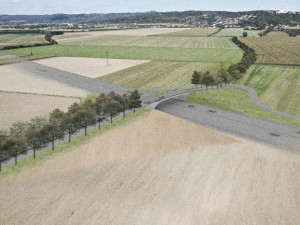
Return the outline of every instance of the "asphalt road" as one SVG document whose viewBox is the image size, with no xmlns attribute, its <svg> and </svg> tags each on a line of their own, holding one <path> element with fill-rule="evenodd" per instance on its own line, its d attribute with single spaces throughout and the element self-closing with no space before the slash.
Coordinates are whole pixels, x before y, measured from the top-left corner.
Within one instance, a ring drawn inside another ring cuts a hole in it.
<svg viewBox="0 0 300 225">
<path fill-rule="evenodd" d="M 171 98 L 161 102 L 155 108 L 155 109 L 203 126 L 216 130 L 267 144 L 278 148 L 296 153 L 300 153 L 300 127 L 296 127 L 290 126 L 255 118 L 232 112 L 226 111 L 184 101 L 180 99 L 175 99 Z"/>
</svg>

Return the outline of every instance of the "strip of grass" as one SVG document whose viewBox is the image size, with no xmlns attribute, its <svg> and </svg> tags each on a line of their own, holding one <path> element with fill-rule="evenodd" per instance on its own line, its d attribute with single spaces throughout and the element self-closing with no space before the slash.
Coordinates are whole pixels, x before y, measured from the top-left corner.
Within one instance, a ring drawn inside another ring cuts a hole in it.
<svg viewBox="0 0 300 225">
<path fill-rule="evenodd" d="M 160 47 L 195 48 L 208 48 L 231 49 L 238 49 L 238 47 L 232 42 L 230 38 L 224 37 L 194 37 L 158 36 L 100 36 L 96 37 L 92 36 L 87 38 L 79 39 L 67 39 L 60 42 L 58 44 L 71 45 L 77 45 L 110 46 L 130 46 L 153 47 Z"/>
<path fill-rule="evenodd" d="M 258 95 L 262 102 L 271 107 L 279 111 L 295 116 L 300 117 L 300 66 L 284 66 L 262 65 L 253 65 L 243 76 L 237 83 L 245 85 L 255 89 Z"/>
<path fill-rule="evenodd" d="M 9 175 L 20 172 L 35 165 L 39 164 L 63 152 L 69 151 L 74 149 L 77 147 L 86 143 L 97 136 L 115 128 L 123 126 L 131 122 L 148 114 L 152 110 L 148 108 L 144 108 L 139 110 L 134 113 L 127 114 L 125 119 L 121 118 L 114 120 L 112 124 L 108 123 L 102 126 L 100 130 L 96 128 L 88 132 L 87 136 L 80 136 L 73 138 L 71 142 L 66 142 L 56 146 L 54 150 L 49 149 L 45 151 L 36 154 L 36 160 L 32 157 L 27 158 L 18 162 L 17 167 L 13 164 L 6 167 L 2 168 L 2 172 L 0 172 L 0 180 Z"/>
<path fill-rule="evenodd" d="M 252 100 L 248 92 L 237 88 L 227 87 L 219 88 L 219 90 L 215 89 L 205 90 L 192 93 L 186 100 L 187 101 L 199 104 L 205 105 L 230 111 L 262 119 L 280 123 L 290 125 L 296 126 L 300 127 L 300 122 L 284 117 L 264 109 L 255 104 Z"/>
<path fill-rule="evenodd" d="M 109 58 L 122 59 L 131 59 L 163 61 L 192 62 L 207 62 L 211 63 L 214 62 L 235 63 L 239 61 L 242 57 L 243 52 L 239 49 L 231 49 L 189 48 L 152 47 L 110 46 L 97 46 L 55 45 L 49 46 L 37 47 L 33 48 L 33 55 L 44 56 L 57 56 L 99 58 L 106 58 L 106 54 L 108 51 Z M 26 48 L 21 49 L 16 49 L 3 51 L 7 54 L 21 56 L 26 56 L 30 55 L 30 49 Z"/>
<path fill-rule="evenodd" d="M 243 36 L 243 32 L 247 32 L 247 36 L 250 37 L 255 37 L 259 35 L 257 34 L 264 31 L 260 30 L 245 30 L 242 28 L 227 28 L 223 29 L 217 33 L 212 36 L 217 37 L 230 37 L 235 36 L 239 37 Z"/>
<path fill-rule="evenodd" d="M 194 29 L 189 29 L 181 31 L 168 33 L 156 35 L 159 36 L 177 36 L 194 37 L 206 37 L 211 35 L 219 31 L 219 29 L 213 28 L 192 28 Z"/>
</svg>

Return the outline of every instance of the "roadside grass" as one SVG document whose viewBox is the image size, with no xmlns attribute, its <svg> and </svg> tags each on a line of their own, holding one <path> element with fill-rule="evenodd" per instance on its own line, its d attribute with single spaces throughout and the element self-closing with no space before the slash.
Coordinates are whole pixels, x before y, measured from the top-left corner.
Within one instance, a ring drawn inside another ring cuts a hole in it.
<svg viewBox="0 0 300 225">
<path fill-rule="evenodd" d="M 143 90 L 150 92 L 159 93 L 165 93 L 170 91 L 183 89 L 195 87 L 191 83 L 191 77 L 194 71 L 218 71 L 222 65 L 219 63 L 210 63 L 188 62 L 166 62 L 152 61 L 140 65 L 123 70 L 100 77 L 97 79 L 136 89 Z M 229 64 L 224 64 L 224 68 L 228 68 Z"/>
<path fill-rule="evenodd" d="M 282 37 L 274 36 L 276 37 L 265 36 L 267 37 L 262 37 L 258 38 L 254 37 L 250 37 L 244 38 L 240 37 L 239 40 L 255 50 L 258 56 L 256 63 L 266 64 L 289 65 L 300 65 L 300 38 L 294 37 L 290 37 L 286 36 Z"/>
<path fill-rule="evenodd" d="M 32 157 L 27 158 L 18 162 L 17 167 L 13 164 L 3 168 L 0 174 L 0 180 L 6 177 L 11 174 L 18 173 L 28 168 L 32 167 L 52 158 L 53 157 L 64 152 L 70 151 L 88 142 L 97 136 L 102 134 L 112 129 L 121 127 L 135 120 L 147 115 L 152 109 L 146 108 L 141 109 L 134 112 L 127 114 L 125 119 L 121 118 L 114 120 L 112 124 L 108 123 L 103 125 L 100 130 L 96 128 L 88 132 L 87 136 L 82 135 L 77 137 L 72 138 L 71 142 L 65 142 L 56 146 L 52 152 L 51 148 L 45 151 L 36 154 L 36 160 Z"/>
<path fill-rule="evenodd" d="M 245 30 L 242 28 L 226 28 L 224 29 L 223 29 L 217 33 L 212 36 L 215 37 L 231 37 L 233 36 L 242 37 L 243 32 L 247 32 L 247 36 L 250 37 L 255 37 L 259 35 L 257 34 L 264 31 L 260 30 Z"/>
<path fill-rule="evenodd" d="M 236 83 L 245 85 L 255 89 L 261 101 L 265 104 L 279 111 L 295 116 L 300 117 L 300 66 L 286 66 L 264 65 L 252 65 L 249 69 L 243 76 L 241 79 L 236 82 Z"/>
<path fill-rule="evenodd" d="M 38 57 L 55 56 L 81 57 L 98 58 L 106 58 L 107 51 L 109 58 L 120 59 L 131 59 L 165 61 L 175 61 L 180 62 L 184 61 L 189 62 L 214 62 L 235 63 L 239 61 L 242 57 L 243 52 L 239 49 L 224 49 L 202 48 L 204 49 L 196 48 L 181 48 L 159 47 L 146 47 L 114 46 L 95 46 L 87 45 L 83 46 L 69 45 L 54 45 L 50 46 L 33 47 L 33 55 Z M 30 56 L 30 48 L 19 49 L 5 50 L 3 53 L 20 56 Z"/>
<path fill-rule="evenodd" d="M 219 29 L 213 28 L 192 28 L 194 29 L 190 29 L 176 32 L 167 33 L 163 34 L 159 34 L 156 36 L 177 36 L 194 37 L 204 37 L 209 36 L 217 32 L 218 32 Z"/>
<path fill-rule="evenodd" d="M 279 115 L 264 109 L 255 104 L 252 100 L 248 92 L 237 88 L 229 87 L 224 87 L 217 89 L 211 89 L 199 91 L 193 93 L 186 99 L 186 101 L 204 105 L 213 107 L 242 114 L 249 116 L 271 121 L 288 125 L 296 126 L 300 127 L 300 121 L 296 121 Z"/>
<path fill-rule="evenodd" d="M 87 37 L 81 39 L 69 39 L 63 40 L 58 44 L 69 45 L 82 45 L 105 46 L 129 46 L 152 47 L 166 47 L 189 48 L 208 48 L 231 49 L 239 49 L 229 38 L 225 37 L 188 37 L 166 36 L 95 36 Z"/>
</svg>

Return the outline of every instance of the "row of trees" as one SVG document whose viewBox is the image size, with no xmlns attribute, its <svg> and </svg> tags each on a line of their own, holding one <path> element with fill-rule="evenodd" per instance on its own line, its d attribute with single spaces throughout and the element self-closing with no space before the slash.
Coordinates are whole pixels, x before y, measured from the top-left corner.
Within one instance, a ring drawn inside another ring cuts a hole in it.
<svg viewBox="0 0 300 225">
<path fill-rule="evenodd" d="M 126 110 L 132 109 L 134 111 L 141 106 L 140 95 L 137 90 L 128 95 L 127 94 L 121 95 L 111 92 L 107 95 L 103 94 L 93 98 L 86 98 L 81 104 L 75 103 L 69 107 L 67 113 L 57 109 L 51 112 L 48 119 L 44 117 L 38 117 L 31 119 L 29 123 L 21 122 L 15 123 L 10 129 L 9 135 L 5 132 L 0 132 L 0 172 L 1 170 L 1 163 L 13 157 L 15 158 L 15 165 L 17 165 L 17 159 L 19 155 L 25 153 L 32 148 L 33 151 L 33 157 L 35 158 L 37 149 L 38 150 L 51 144 L 54 151 L 55 141 L 64 139 L 65 135 L 68 135 L 69 142 L 71 142 L 71 136 L 79 130 L 84 129 L 85 137 L 87 134 L 87 127 L 98 123 L 99 130 L 101 123 L 109 118 L 110 122 L 112 123 L 114 117 L 122 113 L 125 119 Z"/>
<path fill-rule="evenodd" d="M 230 73 L 231 73 L 238 70 L 241 73 L 245 73 L 248 68 L 257 60 L 257 55 L 254 50 L 242 42 L 236 37 L 233 37 L 232 40 L 235 44 L 239 46 L 244 52 L 243 56 L 240 62 L 236 63 L 238 64 L 233 64 L 229 67 L 227 71 Z"/>
<path fill-rule="evenodd" d="M 211 85 L 211 86 L 222 87 L 223 83 L 226 87 L 226 84 L 231 82 L 232 80 L 232 76 L 222 67 L 221 66 L 221 70 L 216 73 L 212 73 L 208 71 L 204 73 L 200 72 L 194 71 L 191 81 L 192 84 L 196 85 L 197 88 L 199 84 L 200 86 L 205 85 L 207 91 L 207 87 Z"/>
</svg>

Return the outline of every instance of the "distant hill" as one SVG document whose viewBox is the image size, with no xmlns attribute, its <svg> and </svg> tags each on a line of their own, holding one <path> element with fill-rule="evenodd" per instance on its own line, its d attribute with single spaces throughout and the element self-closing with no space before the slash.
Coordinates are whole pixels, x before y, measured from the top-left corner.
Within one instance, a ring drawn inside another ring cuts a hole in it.
<svg viewBox="0 0 300 225">
<path fill-rule="evenodd" d="M 29 24 L 36 23 L 86 23 L 101 22 L 107 20 L 128 17 L 136 16 L 145 13 L 119 13 L 99 14 L 95 13 L 93 14 L 63 14 L 41 15 L 0 15 L 0 24 L 18 24 L 31 23 Z"/>
</svg>

